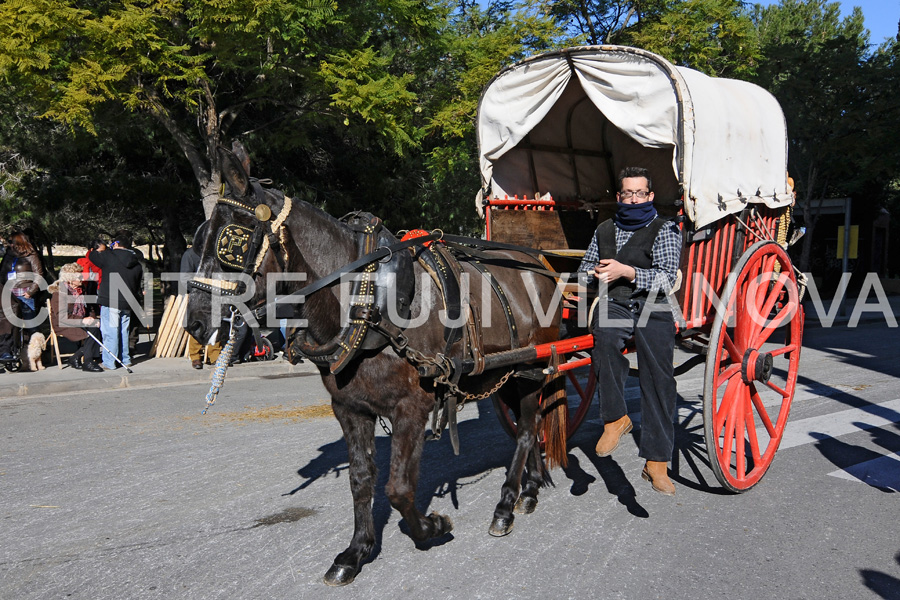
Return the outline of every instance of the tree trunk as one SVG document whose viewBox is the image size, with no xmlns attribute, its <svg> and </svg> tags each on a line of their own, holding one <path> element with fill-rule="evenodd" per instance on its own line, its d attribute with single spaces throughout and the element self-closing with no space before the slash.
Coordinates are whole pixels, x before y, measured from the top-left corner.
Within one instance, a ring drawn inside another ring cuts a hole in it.
<svg viewBox="0 0 900 600">
<path fill-rule="evenodd" d="M 211 174 L 211 178 L 205 185 L 201 185 L 202 204 L 206 220 L 210 218 L 214 209 L 219 196 L 219 192 L 221 184 L 221 175 L 217 164 Z"/>
<path fill-rule="evenodd" d="M 163 215 L 162 226 L 164 238 L 164 243 L 168 260 L 164 265 L 164 272 L 175 273 L 180 271 L 181 259 L 187 247 L 183 233 L 180 228 L 180 220 L 177 211 L 169 210 Z M 174 282 L 163 282 L 163 285 L 168 287 Z M 164 289 L 163 294 L 173 293 L 168 289 Z"/>
</svg>

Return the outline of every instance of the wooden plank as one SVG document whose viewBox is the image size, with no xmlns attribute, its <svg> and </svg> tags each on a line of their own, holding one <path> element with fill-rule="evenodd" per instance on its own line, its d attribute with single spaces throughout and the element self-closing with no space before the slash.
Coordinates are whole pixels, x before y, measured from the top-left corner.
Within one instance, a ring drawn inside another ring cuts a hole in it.
<svg viewBox="0 0 900 600">
<path fill-rule="evenodd" d="M 149 352 L 149 356 L 158 356 L 157 351 L 161 345 L 161 341 L 166 330 L 168 323 L 171 319 L 171 308 L 175 300 L 176 296 L 169 296 L 166 302 L 165 306 L 158 330 L 153 343 Z"/>
<path fill-rule="evenodd" d="M 185 315 L 187 306 L 187 295 L 179 297 L 180 302 L 176 319 L 172 324 L 171 342 L 167 350 L 166 357 L 173 357 L 177 356 L 178 346 L 185 332 L 181 325 Z"/>
<path fill-rule="evenodd" d="M 181 300 L 187 296 L 177 296 L 173 308 L 173 317 L 169 324 L 163 346 L 159 356 L 164 357 L 170 357 L 175 341 L 175 337 L 180 326 L 182 315 L 181 313 L 183 305 L 187 303 Z"/>
</svg>

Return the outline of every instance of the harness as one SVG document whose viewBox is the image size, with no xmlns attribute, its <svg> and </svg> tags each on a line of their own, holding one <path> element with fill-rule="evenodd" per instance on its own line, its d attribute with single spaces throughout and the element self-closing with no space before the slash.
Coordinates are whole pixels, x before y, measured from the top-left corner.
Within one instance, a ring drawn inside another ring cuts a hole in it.
<svg viewBox="0 0 900 600">
<path fill-rule="evenodd" d="M 513 250 L 533 255 L 549 253 L 514 245 L 421 231 L 412 232 L 399 241 L 384 228 L 381 220 L 366 212 L 353 212 L 341 219 L 355 234 L 360 258 L 297 291 L 251 310 L 250 314 L 259 321 L 271 310 L 277 318 L 293 316 L 292 304 L 335 283 L 348 273 L 358 273 L 351 285 L 351 301 L 348 320 L 331 340 L 317 344 L 306 329 L 296 328 L 288 337 L 286 356 L 293 364 L 304 358 L 336 375 L 351 363 L 361 350 L 380 349 L 390 344 L 396 353 L 416 367 L 420 377 L 433 379 L 438 390 L 432 423 L 432 439 L 439 439 L 444 427 L 448 425 L 454 453 L 460 453 L 455 414 L 469 400 L 487 398 L 498 390 L 515 371 L 509 370 L 493 388 L 481 394 L 466 393 L 458 387 L 462 375 L 478 375 L 487 370 L 512 364 L 507 360 L 488 364 L 484 353 L 480 319 L 476 307 L 463 300 L 460 285 L 461 263 L 468 264 L 488 282 L 500 304 L 508 325 L 511 350 L 500 354 L 516 358 L 520 352 L 517 325 L 506 293 L 484 265 L 491 262 L 555 277 L 560 275 L 536 265 L 512 259 L 503 259 L 484 253 L 484 249 Z M 221 228 L 215 239 L 215 256 L 222 265 L 252 277 L 257 275 L 268 250 L 272 249 L 283 272 L 289 259 L 285 248 L 284 224 L 292 208 L 291 199 L 285 196 L 282 208 L 274 219 L 271 209 L 263 201 L 265 192 L 256 179 L 251 181 L 257 205 L 221 196 L 216 202 L 252 214 L 256 220 L 252 227 L 230 223 Z M 445 327 L 443 352 L 431 357 L 411 348 L 402 328 L 387 318 L 388 287 L 396 290 L 396 315 L 408 320 L 415 285 L 412 262 L 415 258 L 439 287 L 449 322 Z M 235 296 L 244 292 L 244 282 L 194 276 L 188 283 L 190 287 L 204 292 Z M 233 311 L 230 328 L 233 334 L 236 321 L 247 321 Z"/>
</svg>

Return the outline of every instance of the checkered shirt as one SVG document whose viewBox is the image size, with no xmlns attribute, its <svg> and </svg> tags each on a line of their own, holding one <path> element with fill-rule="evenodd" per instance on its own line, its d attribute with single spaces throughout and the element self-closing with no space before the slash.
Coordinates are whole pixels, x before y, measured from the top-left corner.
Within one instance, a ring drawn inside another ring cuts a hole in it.
<svg viewBox="0 0 900 600">
<path fill-rule="evenodd" d="M 636 275 L 635 280 L 635 292 L 646 291 L 667 294 L 673 286 L 677 277 L 677 271 L 680 265 L 682 238 L 678 226 L 672 222 L 667 222 L 659 231 L 652 247 L 652 264 L 650 268 L 646 269 L 634 267 Z M 588 273 L 587 281 L 589 285 L 594 283 L 593 269 L 599 261 L 599 255 L 595 233 L 579 267 L 578 271 Z M 616 225 L 616 248 L 618 253 L 635 232 L 621 229 Z"/>
</svg>

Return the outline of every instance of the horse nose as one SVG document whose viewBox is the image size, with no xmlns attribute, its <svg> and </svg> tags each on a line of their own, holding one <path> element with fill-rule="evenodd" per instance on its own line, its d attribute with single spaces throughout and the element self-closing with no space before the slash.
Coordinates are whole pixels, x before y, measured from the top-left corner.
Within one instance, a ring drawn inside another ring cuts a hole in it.
<svg viewBox="0 0 900 600">
<path fill-rule="evenodd" d="M 195 320 L 188 325 L 186 329 L 187 329 L 188 333 L 201 343 L 205 342 L 206 338 L 206 327 L 201 321 Z"/>
</svg>

